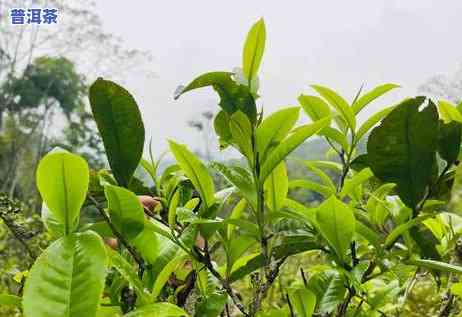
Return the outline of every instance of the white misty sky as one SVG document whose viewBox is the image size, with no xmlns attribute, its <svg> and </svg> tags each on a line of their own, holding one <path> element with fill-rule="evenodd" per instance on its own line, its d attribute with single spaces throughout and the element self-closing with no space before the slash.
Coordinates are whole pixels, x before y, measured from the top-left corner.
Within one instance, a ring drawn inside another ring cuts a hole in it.
<svg viewBox="0 0 462 317">
<path fill-rule="evenodd" d="M 129 1 L 98 0 L 97 7 L 103 21 L 105 30 L 121 37 L 129 48 L 151 51 L 154 57 L 154 78 L 143 78 L 128 74 L 124 84 L 134 95 L 141 107 L 148 137 L 152 137 L 155 152 L 166 149 L 166 138 L 172 138 L 196 148 L 200 146 L 199 134 L 187 126 L 186 121 L 197 117 L 202 110 L 217 109 L 217 98 L 211 88 L 190 92 L 177 101 L 173 101 L 173 93 L 178 85 L 187 83 L 201 73 L 216 70 L 229 70 L 241 65 L 241 53 L 244 39 L 250 26 L 260 17 L 264 17 L 267 29 L 267 44 L 260 73 L 261 99 L 267 113 L 284 106 L 296 105 L 299 93 L 312 93 L 308 85 L 317 83 L 330 86 L 350 100 L 363 82 L 366 89 L 385 82 L 399 83 L 403 87 L 369 108 L 369 113 L 417 92 L 417 87 L 433 75 L 451 73 L 462 63 L 462 41 L 460 40 L 462 1 L 399 0 L 351 1 L 337 0 L 273 1 L 225 0 Z"/>
</svg>

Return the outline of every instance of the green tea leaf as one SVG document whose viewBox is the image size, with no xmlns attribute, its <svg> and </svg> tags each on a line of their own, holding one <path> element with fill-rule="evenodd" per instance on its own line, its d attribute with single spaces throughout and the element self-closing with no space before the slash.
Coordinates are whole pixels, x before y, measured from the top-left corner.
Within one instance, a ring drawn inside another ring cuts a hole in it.
<svg viewBox="0 0 462 317">
<path fill-rule="evenodd" d="M 297 121 L 299 116 L 300 107 L 291 107 L 289 108 L 285 108 L 271 114 L 259 125 L 256 131 L 256 137 L 257 149 L 261 161 L 263 162 L 269 147 L 279 144 L 288 134 L 290 132 Z"/>
<path fill-rule="evenodd" d="M 36 180 L 38 189 L 47 207 L 56 220 L 63 225 L 64 234 L 68 234 L 75 229 L 78 218 L 80 213 L 80 209 L 84 203 L 89 183 L 89 171 L 87 163 L 83 158 L 65 151 L 57 151 L 47 154 L 40 162 L 37 169 Z"/>
<path fill-rule="evenodd" d="M 283 206 L 288 193 L 289 184 L 286 167 L 284 162 L 280 162 L 268 177 L 264 184 L 264 195 L 266 203 L 270 210 L 275 211 L 280 210 Z"/>
<path fill-rule="evenodd" d="M 139 163 L 142 156 L 145 137 L 145 131 L 141 115 L 136 102 L 131 94 L 122 87 L 113 82 L 99 78 L 90 86 L 90 104 L 97 126 L 102 138 L 111 169 L 119 185 L 127 187 L 133 174 Z"/>
<path fill-rule="evenodd" d="M 23 308 L 25 316 L 32 317 L 78 317 L 82 316 L 95 317 L 104 286 L 108 260 L 103 242 L 99 236 L 92 232 L 80 233 L 70 234 L 59 239 L 50 245 L 41 255 L 33 265 L 25 284 L 23 299 Z"/>
<path fill-rule="evenodd" d="M 331 116 L 331 110 L 326 102 L 321 98 L 317 96 L 305 95 L 301 94 L 298 98 L 299 102 L 306 114 L 310 117 L 312 121 L 316 121 L 325 117 Z"/>
<path fill-rule="evenodd" d="M 374 129 L 369 138 L 367 146 L 368 154 L 368 162 L 376 177 L 385 182 L 396 183 L 398 195 L 405 204 L 412 209 L 422 200 L 426 192 L 427 186 L 431 183 L 438 133 L 438 115 L 435 106 L 431 103 L 423 110 L 419 111 L 425 100 L 424 96 L 404 101 L 399 105 L 383 120 L 382 124 Z"/>
<path fill-rule="evenodd" d="M 460 149 L 461 141 L 461 124 L 457 122 L 450 122 L 446 124 L 440 121 L 438 141 L 438 145 L 437 149 L 439 154 L 442 159 L 446 161 L 448 167 L 454 164 L 458 158 Z"/>
<path fill-rule="evenodd" d="M 308 288 L 316 295 L 317 301 L 318 311 L 321 313 L 326 313 L 330 314 L 332 312 L 336 309 L 338 304 L 342 302 L 344 298 L 346 290 L 345 286 L 345 282 L 338 272 L 333 270 L 327 270 L 315 274 L 309 279 L 308 284 Z"/>
<path fill-rule="evenodd" d="M 444 123 L 448 123 L 452 121 L 459 122 L 457 123 L 462 123 L 462 115 L 458 108 L 449 102 L 448 101 L 440 100 L 438 103 L 438 107 L 439 113 Z"/>
<path fill-rule="evenodd" d="M 180 196 L 180 191 L 176 190 L 171 199 L 170 202 L 168 209 L 168 223 L 170 227 L 171 230 L 174 231 L 176 227 L 176 216 L 177 208 L 179 204 Z"/>
<path fill-rule="evenodd" d="M 266 32 L 264 20 L 262 18 L 254 24 L 250 30 L 247 36 L 244 47 L 243 52 L 243 70 L 245 78 L 248 80 L 248 86 L 251 87 L 252 80 L 255 78 L 258 72 L 264 51 L 265 47 L 266 36 Z"/>
<path fill-rule="evenodd" d="M 431 215 L 421 215 L 408 221 L 407 222 L 396 227 L 390 232 L 386 238 L 384 243 L 384 247 L 387 248 L 393 245 L 393 244 L 398 238 L 401 235 L 412 228 L 412 227 L 417 225 L 423 221 L 433 216 Z"/>
<path fill-rule="evenodd" d="M 350 248 L 350 243 L 353 237 L 355 230 L 355 218 L 353 212 L 350 207 L 339 200 L 334 195 L 321 204 L 318 209 L 316 215 L 319 231 L 333 249 L 341 261 L 346 261 L 347 250 Z"/>
<path fill-rule="evenodd" d="M 198 77 L 185 87 L 178 91 L 175 97 L 177 100 L 182 94 L 195 89 L 209 86 L 213 87 L 220 97 L 220 101 L 219 105 L 226 113 L 230 115 L 239 110 L 247 115 L 252 124 L 256 123 L 257 111 L 255 101 L 248 87 L 244 85 L 241 85 L 235 82 L 232 77 L 234 73 L 228 72 L 209 72 Z"/>
<path fill-rule="evenodd" d="M 230 131 L 232 136 L 232 142 L 237 145 L 238 150 L 252 163 L 253 158 L 252 135 L 252 128 L 251 123 L 243 112 L 237 110 L 231 117 L 229 124 Z"/>
<path fill-rule="evenodd" d="M 188 317 L 189 315 L 181 308 L 173 304 L 165 302 L 160 303 L 156 303 L 144 306 L 138 308 L 134 311 L 123 316 L 125 317 Z"/>
<path fill-rule="evenodd" d="M 342 198 L 352 193 L 356 188 L 369 179 L 373 176 L 373 175 L 372 171 L 368 168 L 364 168 L 366 169 L 362 169 L 359 173 L 356 173 L 353 177 L 346 180 L 342 189 L 339 195 L 341 199 Z"/>
<path fill-rule="evenodd" d="M 21 297 L 13 295 L 7 294 L 0 294 L 0 306 L 12 306 L 20 308 L 21 306 Z"/>
<path fill-rule="evenodd" d="M 143 231 L 145 218 L 144 217 L 144 210 L 137 196 L 133 193 L 125 188 L 112 185 L 106 185 L 104 188 L 106 198 L 108 202 L 108 209 L 111 220 L 118 231 L 125 237 L 130 240 L 134 239 L 139 234 Z"/>
<path fill-rule="evenodd" d="M 374 126 L 391 112 L 395 107 L 393 106 L 384 109 L 376 113 L 367 119 L 359 128 L 355 135 L 355 141 L 357 142 Z"/>
<path fill-rule="evenodd" d="M 281 162 L 294 150 L 307 139 L 311 136 L 317 133 L 322 129 L 327 126 L 330 122 L 330 117 L 326 117 L 313 123 L 305 125 L 299 128 L 293 133 L 285 139 L 271 152 L 263 165 L 261 170 L 260 181 L 264 182 L 269 175 L 276 166 Z"/>
<path fill-rule="evenodd" d="M 289 293 L 289 297 L 290 301 L 293 306 L 294 310 L 297 314 L 297 316 L 304 317 L 311 317 L 314 311 L 316 303 L 316 295 L 311 291 L 305 288 L 299 288 L 294 290 Z"/>
<path fill-rule="evenodd" d="M 135 291 L 137 295 L 138 299 L 140 303 L 146 304 L 150 302 L 149 294 L 145 291 L 143 283 L 135 272 L 132 264 L 131 264 L 117 252 L 108 247 L 106 249 L 108 255 L 110 259 L 110 263 L 130 285 Z"/>
<path fill-rule="evenodd" d="M 352 108 L 355 114 L 357 114 L 366 106 L 371 102 L 393 89 L 400 87 L 400 86 L 395 84 L 389 83 L 381 85 L 380 85 L 376 87 L 362 96 L 353 103 Z"/>
<path fill-rule="evenodd" d="M 157 276 L 154 284 L 151 296 L 152 300 L 156 301 L 157 297 L 159 296 L 162 289 L 167 282 L 171 275 L 173 273 L 181 268 L 181 267 L 187 259 L 187 255 L 181 254 L 172 259 L 169 263 L 166 264 Z"/>
<path fill-rule="evenodd" d="M 196 307 L 195 316 L 208 317 L 218 317 L 223 312 L 225 304 L 226 304 L 228 299 L 228 295 L 224 294 L 213 293 L 203 299 Z"/>
<path fill-rule="evenodd" d="M 445 272 L 458 274 L 462 274 L 462 267 L 460 266 L 432 260 L 420 259 L 412 259 L 405 262 L 407 263 L 407 264 L 416 266 Z"/>
<path fill-rule="evenodd" d="M 193 185 L 199 193 L 207 209 L 214 204 L 214 186 L 213 181 L 206 167 L 185 145 L 182 145 L 170 140 L 169 143 L 171 151 L 181 168 L 189 179 L 190 179 Z"/>
<path fill-rule="evenodd" d="M 252 206 L 256 206 L 256 196 L 255 187 L 252 180 L 251 175 L 245 170 L 241 168 L 232 166 L 228 166 L 218 162 L 213 162 L 209 165 L 218 172 L 223 175 L 225 179 L 239 190 L 242 195 Z"/>
<path fill-rule="evenodd" d="M 329 88 L 318 85 L 310 85 L 315 90 L 325 99 L 329 102 L 329 104 L 337 110 L 345 120 L 353 132 L 356 128 L 356 122 L 355 115 L 352 109 L 349 105 L 344 98 L 337 94 L 336 92 Z"/>
<path fill-rule="evenodd" d="M 324 196 L 326 198 L 336 193 L 330 187 L 323 185 L 319 184 L 319 183 L 304 179 L 298 179 L 296 180 L 291 180 L 289 183 L 289 187 L 290 189 L 295 188 L 302 188 L 310 190 L 318 193 Z"/>
</svg>

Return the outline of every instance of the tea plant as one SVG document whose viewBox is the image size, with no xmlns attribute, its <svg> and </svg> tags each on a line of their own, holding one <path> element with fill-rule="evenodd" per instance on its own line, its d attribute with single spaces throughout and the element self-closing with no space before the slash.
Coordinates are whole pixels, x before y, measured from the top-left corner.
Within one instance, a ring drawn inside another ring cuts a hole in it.
<svg viewBox="0 0 462 317">
<path fill-rule="evenodd" d="M 410 98 L 382 110 L 359 124 L 358 114 L 372 102 L 398 86 L 394 84 L 381 85 L 365 93 L 359 92 L 351 104 L 329 87 L 312 85 L 316 95 L 299 95 L 299 106 L 287 107 L 265 116 L 262 108 L 257 106 L 259 94 L 258 74 L 266 42 L 265 23 L 261 19 L 251 28 L 244 45 L 242 67 L 231 72 L 223 71 L 205 73 L 177 91 L 175 98 L 198 88 L 212 87 L 220 97 L 219 110 L 213 121 L 222 151 L 231 146 L 241 154 L 242 164 L 234 165 L 211 161 L 209 167 L 185 145 L 169 140 L 169 148 L 176 162 L 159 173 L 160 156 L 156 161 L 149 147 L 148 159 L 143 159 L 145 131 L 138 107 L 132 95 L 122 87 L 108 80 L 98 79 L 90 88 L 90 102 L 93 114 L 104 143 L 110 170 L 90 171 L 84 159 L 58 148 L 42 158 L 37 171 L 37 186 L 43 200 L 42 220 L 55 240 L 36 260 L 26 278 L 22 297 L 1 294 L 0 303 L 21 306 L 26 317 L 97 316 L 267 316 L 396 316 L 406 313 L 408 297 L 419 276 L 428 274 L 445 293 L 437 309 L 439 316 L 449 316 L 458 310 L 458 298 L 462 293 L 458 276 L 462 271 L 458 241 L 462 229 L 461 206 L 462 170 L 457 168 L 460 149 L 462 115 L 459 108 L 442 100 L 436 104 L 426 97 Z M 325 138 L 338 159 L 331 161 L 311 161 L 298 159 L 316 178 L 288 180 L 286 164 L 288 155 L 313 136 Z M 323 265 L 301 266 L 298 281 L 283 289 L 284 300 L 265 307 L 264 301 L 292 256 L 304 257 L 310 254 L 322 255 Z M 324 199 L 319 205 L 307 205 L 290 198 L 290 189 L 301 188 L 319 193 Z M 210 173 L 212 169 L 226 180 L 227 187 L 218 189 Z M 301 108 L 313 122 L 297 126 Z M 146 193 L 157 198 L 143 205 L 138 196 Z M 150 177 L 150 185 L 134 174 L 137 169 Z M 359 145 L 367 138 L 367 152 L 361 154 Z"/>
</svg>

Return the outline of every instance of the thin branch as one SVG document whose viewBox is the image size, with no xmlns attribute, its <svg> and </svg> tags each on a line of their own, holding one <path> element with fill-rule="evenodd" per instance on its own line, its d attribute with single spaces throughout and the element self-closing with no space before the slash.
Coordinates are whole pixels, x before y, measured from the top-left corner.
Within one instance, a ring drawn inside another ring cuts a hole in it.
<svg viewBox="0 0 462 317">
<path fill-rule="evenodd" d="M 139 266 L 139 275 L 143 275 L 145 267 L 144 261 L 142 257 L 134 247 L 130 245 L 126 239 L 123 236 L 115 227 L 99 202 L 92 196 L 88 194 L 88 197 L 92 202 L 98 211 L 110 228 L 113 233 L 124 247 L 125 247 Z"/>
</svg>

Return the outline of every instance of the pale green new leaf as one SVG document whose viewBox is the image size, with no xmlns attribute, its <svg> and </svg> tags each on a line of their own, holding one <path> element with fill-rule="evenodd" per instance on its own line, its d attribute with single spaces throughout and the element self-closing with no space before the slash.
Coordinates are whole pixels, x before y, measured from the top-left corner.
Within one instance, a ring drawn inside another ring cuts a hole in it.
<svg viewBox="0 0 462 317">
<path fill-rule="evenodd" d="M 187 260 L 188 256 L 181 254 L 172 259 L 169 263 L 167 263 L 156 278 L 151 295 L 152 300 L 155 301 L 157 298 L 173 272 L 179 270 L 186 260 Z"/>
<path fill-rule="evenodd" d="M 58 221 L 64 225 L 64 230 L 65 234 L 69 234 L 78 218 L 87 192 L 89 181 L 89 169 L 85 160 L 78 156 L 65 151 L 55 151 L 46 155 L 40 162 L 37 171 L 36 180 L 38 189 L 43 199 L 50 211 Z"/>
<path fill-rule="evenodd" d="M 348 153 L 349 151 L 350 146 L 346 137 L 345 134 L 334 128 L 328 126 L 323 129 L 319 132 L 319 135 L 321 135 L 329 139 L 334 141 L 341 146 L 341 147 L 344 151 L 344 152 Z"/>
<path fill-rule="evenodd" d="M 110 217 L 112 222 L 118 231 L 125 237 L 130 240 L 134 239 L 139 234 L 143 231 L 145 218 L 144 217 L 144 210 L 137 196 L 132 192 L 122 187 L 111 185 L 106 185 L 104 188 L 105 195 L 108 202 L 108 208 Z"/>
<path fill-rule="evenodd" d="M 214 186 L 213 181 L 205 165 L 184 145 L 182 145 L 170 140 L 169 143 L 171 151 L 181 168 L 189 179 L 190 179 L 193 185 L 199 193 L 206 208 L 212 206 L 214 202 Z"/>
<path fill-rule="evenodd" d="M 348 125 L 353 132 L 356 128 L 356 120 L 355 115 L 352 109 L 344 98 L 337 94 L 336 92 L 329 88 L 318 85 L 311 85 L 311 87 L 319 93 L 323 98 L 327 100 L 329 104 L 337 110 L 346 121 Z"/>
<path fill-rule="evenodd" d="M 371 102 L 393 89 L 400 87 L 400 86 L 395 84 L 389 83 L 381 85 L 380 85 L 376 87 L 362 96 L 353 103 L 352 108 L 355 114 L 357 114 L 366 106 Z"/>
<path fill-rule="evenodd" d="M 70 234 L 59 239 L 50 245 L 35 262 L 31 269 L 24 288 L 23 303 L 23 309 L 25 317 L 95 317 L 104 286 L 108 260 L 103 242 L 97 234 L 89 232 Z"/>
<path fill-rule="evenodd" d="M 384 247 L 387 248 L 392 246 L 393 244 L 398 238 L 401 235 L 412 228 L 412 227 L 417 225 L 423 221 L 433 216 L 429 214 L 425 214 L 427 215 L 421 215 L 408 221 L 405 223 L 398 226 L 391 231 L 386 238 L 384 243 Z"/>
<path fill-rule="evenodd" d="M 326 102 L 321 98 L 317 96 L 301 95 L 297 98 L 299 102 L 306 114 L 310 117 L 312 121 L 316 121 L 323 118 L 331 115 L 331 110 Z"/>
<path fill-rule="evenodd" d="M 330 122 L 331 117 L 327 117 L 313 123 L 305 125 L 299 128 L 295 132 L 290 135 L 277 146 L 270 154 L 263 165 L 261 170 L 260 181 L 264 182 L 269 175 L 277 165 L 281 162 L 293 151 L 307 139 L 311 136 L 317 133 L 322 129 L 327 126 Z"/>
<path fill-rule="evenodd" d="M 268 148 L 274 145 L 276 145 L 286 137 L 297 121 L 299 116 L 300 107 L 291 107 L 289 108 L 282 109 L 269 115 L 258 127 L 256 131 L 256 136 L 257 150 L 260 156 L 260 161 L 264 161 Z"/>
<path fill-rule="evenodd" d="M 335 190 L 333 190 L 329 187 L 318 183 L 318 182 L 311 181 L 306 179 L 297 179 L 295 180 L 291 180 L 289 183 L 289 188 L 302 188 L 310 190 L 318 193 L 322 195 L 326 198 L 331 196 L 331 195 L 335 194 Z"/>
<path fill-rule="evenodd" d="M 354 214 L 350 207 L 338 199 L 334 195 L 321 204 L 317 210 L 316 217 L 319 231 L 333 249 L 341 261 L 346 261 L 347 250 L 350 248 L 350 243 L 355 232 L 355 219 Z"/>
<path fill-rule="evenodd" d="M 311 291 L 305 288 L 301 288 L 294 290 L 289 293 L 289 298 L 294 310 L 297 314 L 297 316 L 302 317 L 311 317 L 314 311 L 316 303 L 316 295 Z"/>
<path fill-rule="evenodd" d="M 339 195 L 341 199 L 346 196 L 351 194 L 356 188 L 369 179 L 374 175 L 370 169 L 371 168 L 364 168 L 359 172 L 353 176 L 353 177 L 346 180 L 342 189 Z"/>
<path fill-rule="evenodd" d="M 248 81 L 250 87 L 252 81 L 257 75 L 265 48 L 266 34 L 265 24 L 263 19 L 260 19 L 253 25 L 248 34 L 245 43 L 243 51 L 243 69 L 244 75 Z"/>
<path fill-rule="evenodd" d="M 452 121 L 455 121 L 459 123 L 462 123 L 462 115 L 460 111 L 458 110 L 456 106 L 447 101 L 441 100 L 438 103 L 438 109 L 441 119 L 445 122 L 443 123 L 448 123 Z"/>
<path fill-rule="evenodd" d="M 333 270 L 329 270 L 327 271 L 323 271 L 315 274 L 309 279 L 308 283 L 308 287 L 312 292 L 316 294 L 318 311 L 321 313 L 330 313 L 334 311 L 337 307 L 337 305 L 343 301 L 346 290 L 345 286 L 345 282 L 338 272 Z"/>
<path fill-rule="evenodd" d="M 266 203 L 270 210 L 275 211 L 280 210 L 283 206 L 288 193 L 289 184 L 286 167 L 284 162 L 280 162 L 268 177 L 264 184 L 264 195 Z"/>
</svg>

